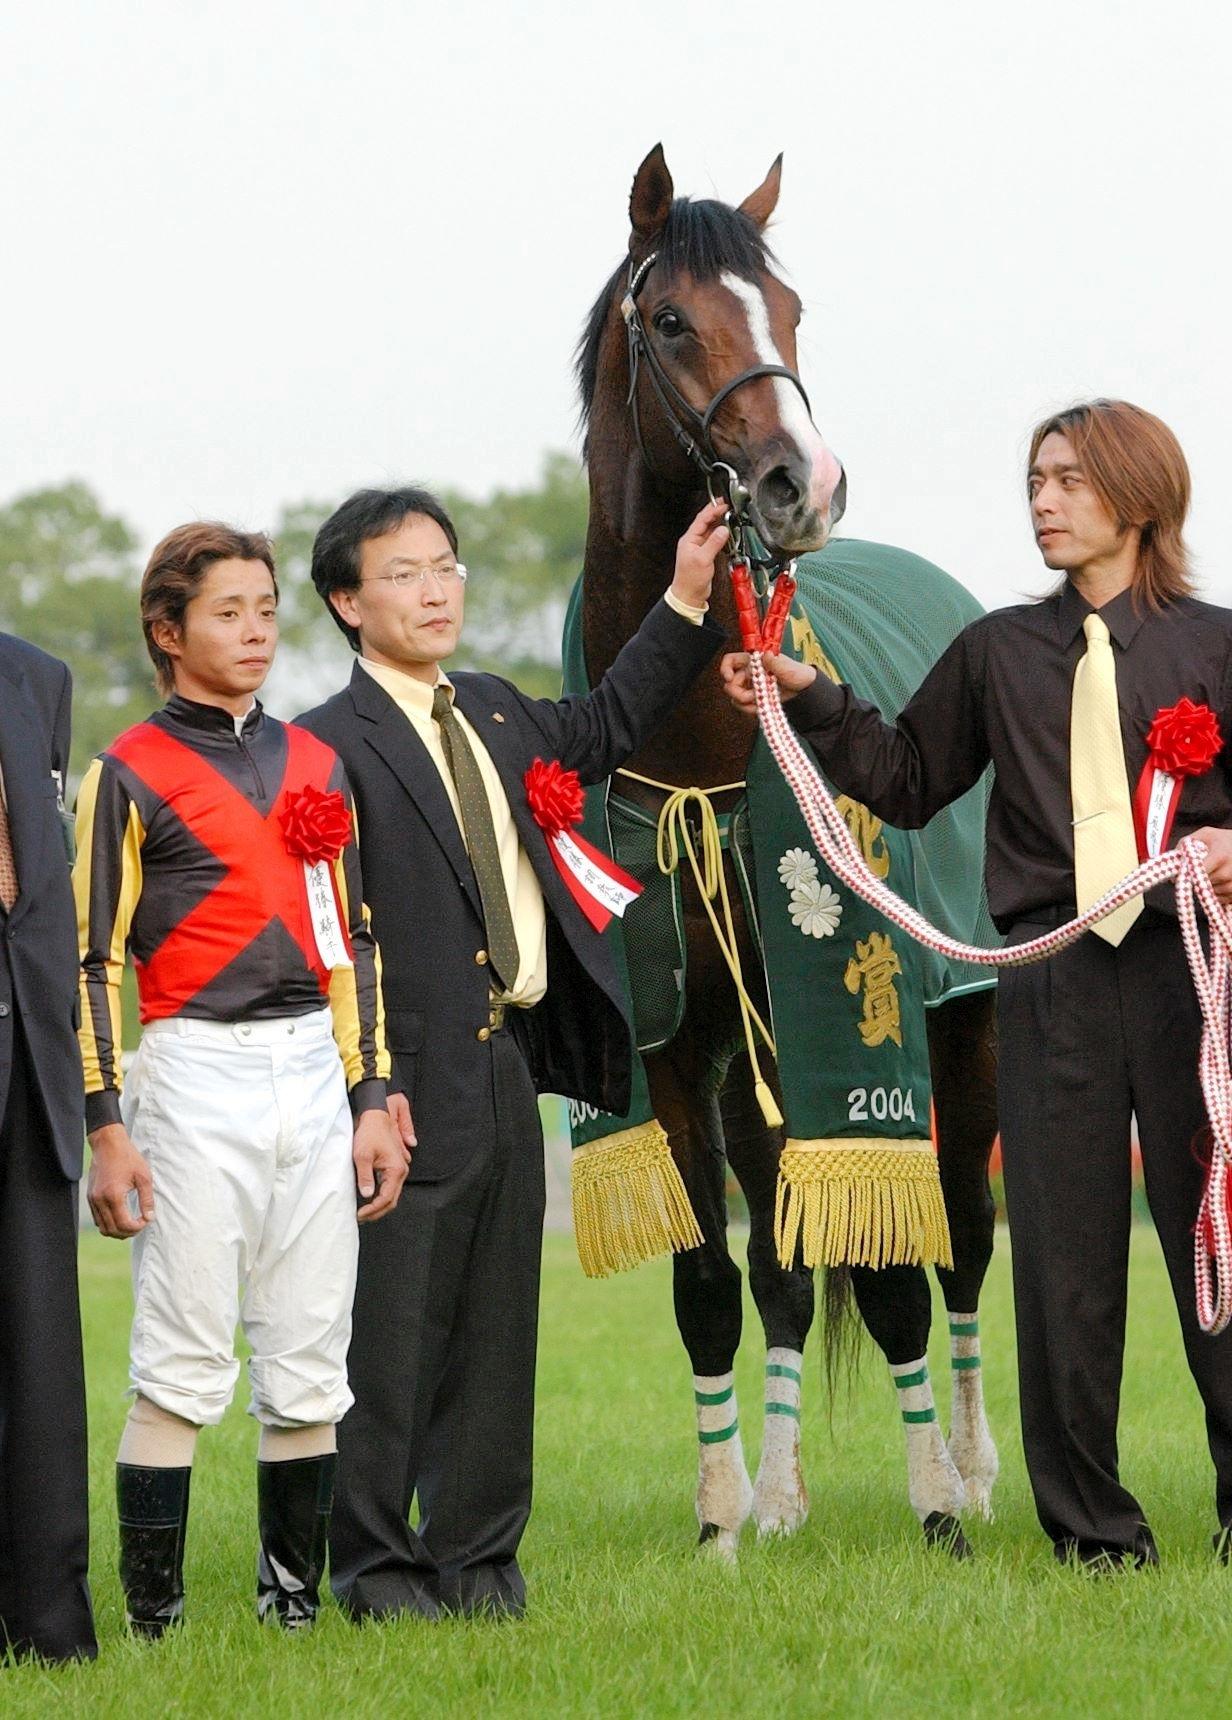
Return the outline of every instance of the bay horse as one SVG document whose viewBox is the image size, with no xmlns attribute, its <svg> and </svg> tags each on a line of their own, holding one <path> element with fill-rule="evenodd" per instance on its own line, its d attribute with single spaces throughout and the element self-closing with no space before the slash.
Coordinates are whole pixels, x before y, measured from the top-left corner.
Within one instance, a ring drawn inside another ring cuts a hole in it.
<svg viewBox="0 0 1232 1720">
<path fill-rule="evenodd" d="M 631 191 L 628 251 L 594 303 L 579 346 L 577 367 L 590 495 L 581 632 L 590 682 L 594 685 L 670 582 L 675 543 L 707 497 L 707 460 L 725 461 L 747 493 L 749 515 L 763 544 L 784 557 L 823 547 L 842 510 L 846 478 L 816 428 L 796 372 L 796 330 L 802 302 L 777 272 L 763 235 L 778 200 L 782 157 L 741 206 L 678 198 L 660 146 L 639 167 Z M 704 1239 L 673 1257 L 674 1313 L 694 1374 L 699 1460 L 696 1506 L 702 1542 L 730 1558 L 750 1513 L 762 1534 L 795 1531 L 809 1505 L 800 1460 L 799 1387 L 805 1341 L 814 1317 L 814 1276 L 801 1262 L 780 1266 L 774 1236 L 776 1178 L 783 1133 L 765 1123 L 741 1035 L 737 999 L 691 878 L 682 878 L 688 978 L 681 1026 L 667 1046 L 644 1057 L 650 1093 Z M 998 1459 L 984 1413 L 978 1329 L 979 1296 L 993 1246 L 994 1208 L 986 1172 L 994 1134 L 994 993 L 980 989 L 929 1010 L 928 1037 L 941 1181 L 950 1224 L 955 1265 L 938 1273 L 950 1319 L 953 1392 L 949 1444 L 940 1433 L 926 1371 L 910 1367 L 926 1355 L 932 1300 L 923 1266 L 849 1267 L 838 1272 L 894 1375 L 907 1435 L 909 1499 L 928 1541 L 963 1557 L 969 1550 L 958 1516 L 967 1504 L 988 1513 Z M 710 789 L 742 779 L 754 737 L 751 723 L 727 701 L 713 666 L 630 764 L 619 791 L 656 816 L 666 792 L 636 779 Z M 729 1165 L 745 1196 L 749 1214 L 748 1271 L 767 1346 L 765 1426 L 757 1482 L 750 1484 L 735 1418 L 732 1366 L 742 1330 L 741 1274 L 728 1249 L 725 1183 Z M 733 883 L 743 968 L 758 1008 L 767 1008 L 759 963 Z M 720 568 L 710 608 L 739 649 L 730 584 Z M 625 322 L 635 296 L 642 344 L 635 354 Z M 719 812 L 733 803 L 730 791 L 714 798 Z"/>
</svg>

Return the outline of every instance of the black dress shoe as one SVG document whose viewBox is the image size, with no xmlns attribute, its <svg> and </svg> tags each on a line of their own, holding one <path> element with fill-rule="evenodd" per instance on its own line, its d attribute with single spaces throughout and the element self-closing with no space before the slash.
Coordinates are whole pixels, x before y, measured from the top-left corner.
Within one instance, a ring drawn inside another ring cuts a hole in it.
<svg viewBox="0 0 1232 1720">
<path fill-rule="evenodd" d="M 134 1635 L 155 1640 L 182 1620 L 184 1599 L 183 1560 L 192 1468 L 148 1467 L 117 1463 L 116 1478 L 120 1544 L 120 1575 L 130 1630 Z"/>
<path fill-rule="evenodd" d="M 400 1566 L 394 1569 L 366 1571 L 344 1588 L 339 1586 L 337 1570 L 333 1571 L 335 1600 L 353 1624 L 360 1625 L 369 1622 L 387 1622 L 402 1617 L 419 1617 L 436 1623 L 442 1614 L 437 1597 L 437 1574 L 432 1570 Z"/>
<path fill-rule="evenodd" d="M 320 1583 L 324 1570 L 337 1455 L 331 1454 L 284 1462 L 258 1462 L 258 1512 L 260 1543 L 257 1576 L 257 1609 L 259 1619 L 275 1621 L 285 1629 L 295 1631 L 312 1627 L 318 1611 Z"/>
<path fill-rule="evenodd" d="M 519 1620 L 526 1614 L 525 1580 L 515 1559 L 499 1564 L 492 1563 L 462 1568 L 442 1567 L 440 1573 L 440 1603 L 442 1611 L 459 1617 Z"/>
<path fill-rule="evenodd" d="M 1131 1547 L 1115 1547 L 1077 1540 L 1063 1540 L 1054 1544 L 1054 1554 L 1059 1563 L 1072 1565 L 1095 1576 L 1119 1574 L 1127 1571 L 1157 1567 L 1159 1563 L 1158 1550 L 1151 1536 L 1140 1537 Z"/>
</svg>

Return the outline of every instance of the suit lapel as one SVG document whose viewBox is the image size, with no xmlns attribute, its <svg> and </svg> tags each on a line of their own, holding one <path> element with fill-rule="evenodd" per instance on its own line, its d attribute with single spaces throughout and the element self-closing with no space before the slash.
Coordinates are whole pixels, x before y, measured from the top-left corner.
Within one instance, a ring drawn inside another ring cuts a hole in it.
<svg viewBox="0 0 1232 1720">
<path fill-rule="evenodd" d="M 4 716 L 0 723 L 0 765 L 3 769 L 5 796 L 19 889 L 19 894 L 10 917 L 14 921 L 21 916 L 35 895 L 35 882 L 42 862 L 44 822 L 41 798 L 45 790 L 41 766 L 47 750 L 22 672 L 0 663 L 0 675 L 4 680 Z"/>
<path fill-rule="evenodd" d="M 391 769 L 424 818 L 481 919 L 482 910 L 474 874 L 456 816 L 436 766 L 420 738 L 395 702 L 365 669 L 358 664 L 354 667 L 350 691 L 369 745 Z"/>
</svg>

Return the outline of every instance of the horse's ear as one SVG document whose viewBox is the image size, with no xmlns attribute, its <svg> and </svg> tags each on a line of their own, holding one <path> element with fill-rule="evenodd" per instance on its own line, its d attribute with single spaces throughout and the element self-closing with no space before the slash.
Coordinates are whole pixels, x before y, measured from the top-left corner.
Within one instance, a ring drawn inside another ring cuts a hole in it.
<svg viewBox="0 0 1232 1720">
<path fill-rule="evenodd" d="M 760 230 L 765 227 L 776 207 L 780 192 L 782 162 L 783 158 L 780 152 L 762 184 L 741 203 L 740 209 Z"/>
<path fill-rule="evenodd" d="M 674 193 L 673 183 L 660 142 L 644 159 L 636 173 L 630 196 L 631 250 L 637 242 L 649 240 L 662 230 L 668 218 Z"/>
</svg>

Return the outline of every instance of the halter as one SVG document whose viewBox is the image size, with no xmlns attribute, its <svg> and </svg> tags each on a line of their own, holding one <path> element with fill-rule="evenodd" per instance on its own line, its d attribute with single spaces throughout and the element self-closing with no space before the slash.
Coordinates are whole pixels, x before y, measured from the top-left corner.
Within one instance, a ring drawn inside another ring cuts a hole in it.
<svg viewBox="0 0 1232 1720">
<path fill-rule="evenodd" d="M 627 291 L 620 304 L 627 331 L 630 380 L 627 400 L 638 446 L 648 471 L 654 470 L 643 438 L 637 394 L 639 367 L 643 358 L 667 425 L 682 450 L 704 475 L 713 499 L 717 480 L 730 501 L 734 525 L 740 523 L 749 497 L 730 466 L 719 459 L 711 440 L 711 426 L 722 404 L 743 385 L 767 377 L 783 377 L 797 389 L 811 418 L 811 405 L 798 373 L 782 365 L 763 364 L 750 367 L 723 384 L 700 414 L 684 397 L 667 374 L 647 334 L 636 299 L 659 253 L 653 251 L 635 268 L 631 261 Z"/>
</svg>

